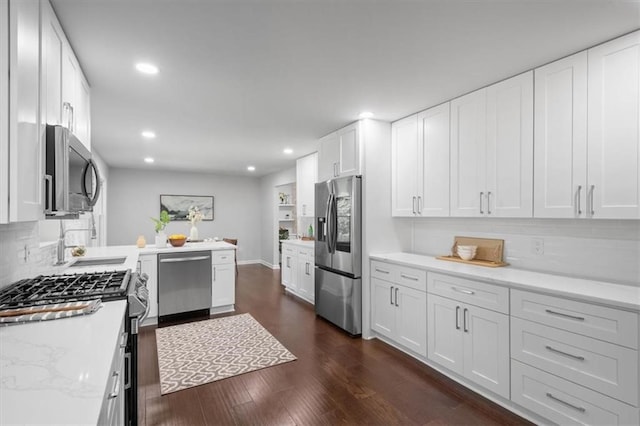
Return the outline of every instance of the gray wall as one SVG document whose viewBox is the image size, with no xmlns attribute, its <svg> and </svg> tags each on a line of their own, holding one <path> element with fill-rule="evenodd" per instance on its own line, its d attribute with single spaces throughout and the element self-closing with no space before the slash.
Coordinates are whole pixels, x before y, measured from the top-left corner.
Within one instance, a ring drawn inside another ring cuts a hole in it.
<svg viewBox="0 0 640 426">
<path fill-rule="evenodd" d="M 294 167 L 289 169 L 269 175 L 263 177 L 260 182 L 260 196 L 262 207 L 262 216 L 260 220 L 261 232 L 261 259 L 264 264 L 270 267 L 278 267 L 278 248 L 276 215 L 278 199 L 278 193 L 276 186 L 292 183 L 296 181 L 296 169 Z"/>
<path fill-rule="evenodd" d="M 214 196 L 214 221 L 201 221 L 198 225 L 199 238 L 227 237 L 238 239 L 238 261 L 258 261 L 261 256 L 261 218 L 263 214 L 263 207 L 260 180 L 252 177 L 217 175 L 212 174 L 137 170 L 111 168 L 109 175 L 109 190 L 107 238 L 107 245 L 135 245 L 138 235 L 144 235 L 148 244 L 153 244 L 155 235 L 153 222 L 150 217 L 159 217 L 159 198 L 160 194 Z M 189 221 L 170 222 L 166 230 L 166 234 L 179 233 L 189 235 Z"/>
</svg>

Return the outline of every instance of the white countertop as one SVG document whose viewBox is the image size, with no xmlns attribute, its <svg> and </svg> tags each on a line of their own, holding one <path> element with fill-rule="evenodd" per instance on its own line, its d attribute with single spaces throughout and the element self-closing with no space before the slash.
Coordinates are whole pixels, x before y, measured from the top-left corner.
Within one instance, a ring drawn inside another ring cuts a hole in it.
<svg viewBox="0 0 640 426">
<path fill-rule="evenodd" d="M 112 358 L 119 340 L 118 332 L 126 307 L 126 300 L 103 303 L 103 308 L 91 315 L 0 327 L 0 425 L 26 424 L 97 424 L 110 376 Z"/>
<path fill-rule="evenodd" d="M 280 241 L 284 244 L 288 244 L 305 247 L 306 248 L 314 248 L 315 246 L 315 240 L 306 240 L 296 239 L 292 239 L 290 240 L 282 240 Z"/>
<path fill-rule="evenodd" d="M 180 252 L 189 251 L 208 250 L 213 251 L 235 249 L 237 246 L 221 241 L 206 241 L 204 242 L 186 242 L 184 246 L 180 247 L 172 247 L 168 242 L 166 248 L 159 248 L 154 245 L 148 245 L 144 248 L 139 249 L 135 247 L 139 254 L 154 254 L 161 253 Z"/>
<path fill-rule="evenodd" d="M 421 268 L 436 272 L 451 273 L 473 279 L 478 279 L 500 285 L 507 285 L 513 288 L 535 291 L 608 305 L 635 311 L 640 311 L 640 287 L 555 275 L 517 269 L 510 266 L 493 268 L 440 260 L 434 257 L 407 253 L 389 253 L 385 254 L 370 254 L 370 260 L 381 260 L 407 266 Z"/>
</svg>

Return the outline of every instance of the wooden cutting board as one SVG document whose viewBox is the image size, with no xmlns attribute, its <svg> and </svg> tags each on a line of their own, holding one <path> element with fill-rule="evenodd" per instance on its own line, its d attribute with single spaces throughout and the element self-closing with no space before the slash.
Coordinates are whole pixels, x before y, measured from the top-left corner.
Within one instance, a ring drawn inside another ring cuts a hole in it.
<svg viewBox="0 0 640 426">
<path fill-rule="evenodd" d="M 504 240 L 500 239 L 492 239 L 469 237 L 455 236 L 450 255 L 438 256 L 437 259 L 478 265 L 492 267 L 499 267 L 509 265 L 503 261 Z M 473 260 L 462 260 L 457 254 L 457 245 L 472 245 L 477 246 L 476 255 Z"/>
</svg>

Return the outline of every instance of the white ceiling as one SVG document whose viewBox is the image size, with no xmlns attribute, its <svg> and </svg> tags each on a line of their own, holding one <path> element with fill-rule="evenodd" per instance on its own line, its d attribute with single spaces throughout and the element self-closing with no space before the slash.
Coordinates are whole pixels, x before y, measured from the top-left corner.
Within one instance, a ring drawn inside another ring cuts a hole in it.
<svg viewBox="0 0 640 426">
<path fill-rule="evenodd" d="M 441 0 L 435 1 L 363 0 L 51 0 L 92 88 L 92 145 L 111 167 L 164 169 L 247 175 L 246 165 L 255 165 L 257 177 L 292 166 L 295 158 L 316 150 L 315 140 L 355 120 L 363 109 L 374 112 L 377 119 L 393 121 L 467 92 L 640 28 L 640 1 L 580 0 Z M 145 60 L 157 64 L 161 72 L 152 78 L 135 72 L 134 63 Z M 153 129 L 158 137 L 150 143 L 139 136 L 143 129 Z M 147 155 L 157 159 L 153 166 L 142 162 Z M 286 147 L 294 148 L 294 155 L 286 156 L 281 151 Z"/>
</svg>

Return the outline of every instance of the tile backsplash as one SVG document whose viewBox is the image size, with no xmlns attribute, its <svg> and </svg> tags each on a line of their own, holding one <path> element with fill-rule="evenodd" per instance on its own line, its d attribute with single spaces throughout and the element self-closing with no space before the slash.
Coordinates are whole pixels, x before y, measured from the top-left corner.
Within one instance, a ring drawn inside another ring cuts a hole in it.
<svg viewBox="0 0 640 426">
<path fill-rule="evenodd" d="M 38 222 L 24 222 L 0 225 L 0 289 L 20 279 L 31 277 L 47 272 L 53 264 L 56 254 L 56 244 L 40 245 Z"/>
<path fill-rule="evenodd" d="M 412 242 L 413 252 L 427 255 L 438 255 L 449 254 L 455 236 L 462 236 L 503 239 L 505 243 L 504 260 L 513 266 L 518 268 L 598 280 L 609 281 L 640 287 L 640 220 L 590 220 L 542 219 L 452 218 L 438 218 L 436 219 L 414 219 L 413 224 Z"/>
</svg>

